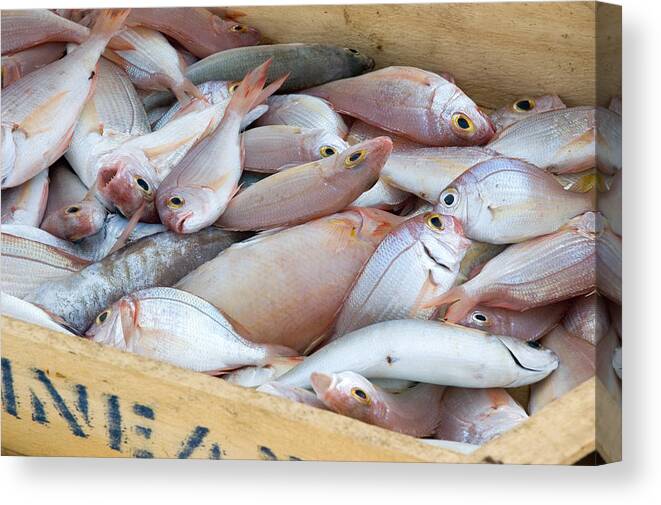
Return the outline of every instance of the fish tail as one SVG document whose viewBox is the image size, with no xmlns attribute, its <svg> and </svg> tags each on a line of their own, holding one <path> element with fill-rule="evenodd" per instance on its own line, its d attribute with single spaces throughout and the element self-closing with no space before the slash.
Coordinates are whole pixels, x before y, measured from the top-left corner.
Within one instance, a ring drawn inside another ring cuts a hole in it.
<svg viewBox="0 0 661 505">
<path fill-rule="evenodd" d="M 97 18 L 94 24 L 91 32 L 90 39 L 100 40 L 104 42 L 104 45 L 121 29 L 131 9 L 104 9 Z"/>
<path fill-rule="evenodd" d="M 266 353 L 265 364 L 271 364 L 276 362 L 280 359 L 287 358 L 293 359 L 299 357 L 299 353 L 296 351 L 284 345 L 264 344 L 264 346 L 266 349 Z"/>
<path fill-rule="evenodd" d="M 262 102 L 278 89 L 287 76 L 279 79 L 270 85 L 263 89 L 272 60 L 271 57 L 261 65 L 249 72 L 240 83 L 233 95 L 227 109 L 227 113 L 234 113 L 242 117 L 257 105 Z"/>
</svg>

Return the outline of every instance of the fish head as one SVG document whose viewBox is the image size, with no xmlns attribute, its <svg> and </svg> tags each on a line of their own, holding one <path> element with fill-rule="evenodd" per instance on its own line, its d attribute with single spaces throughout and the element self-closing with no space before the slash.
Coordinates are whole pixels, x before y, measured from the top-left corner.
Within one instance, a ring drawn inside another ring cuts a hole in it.
<svg viewBox="0 0 661 505">
<path fill-rule="evenodd" d="M 95 234 L 103 227 L 107 213 L 104 208 L 96 202 L 83 200 L 83 201 L 63 207 L 47 217 L 42 224 L 41 228 L 60 238 L 71 241 L 77 241 Z"/>
<path fill-rule="evenodd" d="M 494 333 L 498 333 L 503 326 L 502 315 L 488 307 L 477 306 L 463 317 L 457 324 L 468 327 Z"/>
<path fill-rule="evenodd" d="M 454 273 L 458 272 L 463 258 L 472 242 L 464 236 L 462 226 L 458 219 L 452 216 L 444 215 L 433 212 L 428 212 L 417 216 L 405 222 L 405 226 L 411 227 L 413 235 L 417 237 L 423 247 L 424 254 L 434 263 L 443 269 Z"/>
<path fill-rule="evenodd" d="M 440 214 L 454 217 L 459 220 L 464 228 L 470 229 L 469 217 L 475 213 L 475 209 L 481 209 L 481 203 L 479 191 L 479 186 L 474 176 L 470 172 L 466 172 L 454 180 L 445 188 L 440 193 L 438 201 L 434 207 L 434 212 Z"/>
<path fill-rule="evenodd" d="M 557 355 L 549 349 L 543 347 L 536 341 L 524 341 L 515 337 L 503 336 L 495 336 L 509 352 L 515 364 L 521 371 L 520 377 L 506 387 L 515 387 L 532 383 L 540 380 L 546 377 L 558 367 L 559 363 L 559 359 Z"/>
<path fill-rule="evenodd" d="M 131 339 L 132 327 L 135 323 L 136 308 L 133 300 L 129 297 L 124 297 L 98 314 L 93 325 L 85 332 L 85 337 L 106 346 L 128 351 L 132 351 Z"/>
<path fill-rule="evenodd" d="M 353 48 L 344 48 L 343 50 L 349 55 L 348 62 L 351 75 L 359 75 L 372 70 L 374 67 L 375 63 L 374 59 Z"/>
<path fill-rule="evenodd" d="M 436 123 L 435 128 L 440 135 L 449 136 L 454 141 L 448 145 L 466 146 L 486 144 L 495 134 L 496 128 L 490 118 L 465 94 L 457 87 L 452 85 L 452 94 L 448 99 L 448 89 L 435 93 L 432 106 L 435 116 L 432 120 Z M 443 89 L 448 86 L 447 81 Z"/>
<path fill-rule="evenodd" d="M 357 177 L 366 183 L 371 184 L 376 183 L 381 170 L 385 164 L 392 151 L 393 144 L 391 138 L 386 136 L 380 136 L 349 147 L 336 156 L 329 159 L 328 163 L 322 163 L 322 169 L 328 177 L 336 175 L 340 177 L 344 180 L 356 180 Z"/>
<path fill-rule="evenodd" d="M 541 95 L 543 96 L 531 97 L 521 97 L 514 101 L 509 107 L 513 113 L 515 113 L 521 118 L 529 115 L 567 108 L 558 95 Z"/>
<path fill-rule="evenodd" d="M 330 131 L 323 129 L 315 129 L 314 134 L 307 137 L 304 144 L 304 149 L 310 159 L 328 158 L 344 151 L 349 147 L 349 144 L 336 134 Z"/>
<path fill-rule="evenodd" d="M 209 216 L 217 206 L 217 201 L 211 189 L 199 186 L 180 186 L 175 184 L 159 188 L 156 199 L 156 207 L 162 223 L 169 229 L 178 233 L 192 233 L 204 227 L 209 225 Z"/>
<path fill-rule="evenodd" d="M 260 32 L 256 28 L 239 23 L 214 16 L 212 27 L 215 33 L 219 36 L 227 40 L 232 47 L 237 47 L 252 46 L 256 45 L 260 42 L 261 36 Z"/>
<path fill-rule="evenodd" d="M 113 203 L 126 217 L 131 217 L 142 207 L 144 207 L 142 221 L 149 222 L 157 222 L 157 217 L 154 202 L 158 181 L 157 175 L 148 158 L 142 150 L 124 146 L 120 147 L 100 157 L 98 161 L 97 180 L 97 188 L 102 197 Z"/>
<path fill-rule="evenodd" d="M 311 374 L 310 381 L 314 391 L 322 402 L 334 411 L 350 417 L 372 423 L 374 419 L 384 415 L 386 410 L 386 405 L 383 400 L 383 394 L 365 378 L 358 374 L 350 371 L 328 374 L 315 372 Z"/>
</svg>

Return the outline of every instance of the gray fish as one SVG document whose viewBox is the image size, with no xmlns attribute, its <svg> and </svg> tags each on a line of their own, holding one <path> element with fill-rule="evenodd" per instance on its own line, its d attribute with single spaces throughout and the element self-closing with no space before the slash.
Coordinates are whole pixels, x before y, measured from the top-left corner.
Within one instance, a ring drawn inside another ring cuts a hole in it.
<svg viewBox="0 0 661 505">
<path fill-rule="evenodd" d="M 241 239 L 243 235 L 210 228 L 194 234 L 186 235 L 164 232 L 143 239 L 72 275 L 57 282 L 44 283 L 28 295 L 26 299 L 66 321 L 69 326 L 82 334 L 94 322 L 94 318 L 104 309 L 120 298 L 137 290 L 158 286 L 171 286 L 189 272 L 213 258 L 231 244 Z"/>
<path fill-rule="evenodd" d="M 289 77 L 282 87 L 280 92 L 289 92 L 305 89 L 331 81 L 361 74 L 371 69 L 374 65 L 373 59 L 355 50 L 332 45 L 293 43 L 244 47 L 232 49 L 213 54 L 188 67 L 184 75 L 195 84 L 213 80 L 242 80 L 247 73 L 270 58 L 274 58 L 267 79 L 267 85 L 288 72 Z M 147 96 L 143 104 L 148 109 L 167 103 L 173 99 L 171 93 L 160 93 Z"/>
</svg>

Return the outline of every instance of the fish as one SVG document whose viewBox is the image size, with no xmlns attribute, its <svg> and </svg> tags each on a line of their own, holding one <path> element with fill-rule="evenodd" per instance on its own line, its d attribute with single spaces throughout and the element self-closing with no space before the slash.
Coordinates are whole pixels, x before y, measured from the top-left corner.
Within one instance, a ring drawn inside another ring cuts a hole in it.
<svg viewBox="0 0 661 505">
<path fill-rule="evenodd" d="M 126 72 L 119 66 L 104 58 L 100 58 L 96 71 L 97 83 L 93 96 L 86 104 L 75 128 L 69 148 L 64 156 L 87 189 L 95 187 L 99 169 L 98 162 L 100 158 L 130 139 L 150 133 L 150 128 L 144 108 L 138 95 Z M 97 191 L 93 191 L 95 195 L 109 210 L 114 210 L 114 205 Z"/>
<path fill-rule="evenodd" d="M 301 94 L 283 94 L 269 97 L 267 103 L 269 108 L 267 112 L 255 122 L 257 127 L 283 125 L 302 128 L 320 129 L 343 139 L 347 137 L 349 130 L 342 116 L 333 110 L 331 106 L 326 101 L 319 98 Z"/>
<path fill-rule="evenodd" d="M 467 315 L 456 323 L 460 325 L 483 330 L 494 334 L 505 335 L 525 340 L 538 340 L 560 323 L 569 307 L 568 302 L 560 302 L 539 307 L 522 312 L 493 307 L 479 306 L 474 307 Z"/>
<path fill-rule="evenodd" d="M 60 240 L 35 227 L 22 225 L 2 225 L 0 265 L 3 272 L 0 283 L 0 289 L 5 293 L 21 299 L 25 298 L 28 293 L 42 283 L 52 282 L 78 271 L 88 265 L 90 261 L 75 254 L 75 250 L 69 247 L 69 243 Z"/>
<path fill-rule="evenodd" d="M 223 19 L 204 8 L 180 7 L 182 8 L 142 8 L 133 10 L 127 22 L 131 26 L 144 26 L 161 32 L 176 41 L 197 57 L 204 58 L 213 54 L 237 47 L 257 45 L 261 39 L 258 29 L 232 21 Z"/>
<path fill-rule="evenodd" d="M 464 237 L 460 223 L 454 218 L 433 213 L 428 213 L 406 220 L 389 233 L 379 245 L 355 281 L 338 315 L 331 341 L 355 330 L 378 322 L 401 319 L 429 319 L 435 311 L 433 307 L 425 307 L 425 302 L 444 293 L 454 285 L 462 259 L 471 242 Z"/>
<path fill-rule="evenodd" d="M 480 388 L 507 387 L 516 387 L 537 382 L 550 374 L 558 365 L 558 357 L 551 351 L 543 348 L 535 341 L 525 342 L 511 337 L 492 335 L 481 331 L 436 321 L 407 319 L 381 322 L 349 333 L 322 347 L 308 357 L 300 364 L 279 378 L 277 382 L 300 387 L 310 387 L 310 376 L 313 372 L 329 374 L 344 371 L 353 371 L 367 378 L 395 378 L 448 386 Z"/>
<path fill-rule="evenodd" d="M 597 199 L 597 206 L 599 211 L 607 220 L 612 231 L 618 236 L 622 237 L 622 172 L 618 171 L 611 179 L 609 189 L 598 194 Z"/>
<path fill-rule="evenodd" d="M 373 138 L 386 135 L 390 137 L 393 143 L 393 153 L 414 149 L 418 149 L 428 147 L 423 144 L 418 143 L 401 136 L 396 135 L 377 127 L 356 119 L 353 122 L 346 138 L 347 142 L 352 145 Z"/>
<path fill-rule="evenodd" d="M 282 230 L 264 232 L 229 248 L 179 281 L 174 287 L 190 292 L 214 304 L 232 321 L 245 330 L 244 336 L 254 342 L 284 345 L 302 353 L 330 332 L 335 317 L 351 285 L 365 263 L 383 238 L 402 218 L 377 209 L 352 209 Z"/>
<path fill-rule="evenodd" d="M 621 305 L 610 301 L 607 301 L 608 310 L 610 319 L 610 322 L 614 329 L 617 335 L 621 340 L 622 336 L 622 309 Z"/>
<path fill-rule="evenodd" d="M 435 204 L 439 202 L 441 192 L 453 181 L 473 166 L 481 162 L 495 158 L 497 154 L 482 147 L 446 147 L 436 148 L 422 147 L 424 148 L 401 149 L 390 156 L 381 174 L 382 179 L 388 184 L 419 197 L 431 203 Z"/>
<path fill-rule="evenodd" d="M 41 284 L 30 292 L 26 299 L 66 321 L 67 325 L 82 334 L 90 327 L 99 313 L 119 299 L 138 290 L 159 286 L 170 287 L 188 273 L 213 258 L 231 244 L 241 239 L 242 235 L 217 229 L 210 228 L 189 236 L 183 236 L 170 232 L 164 232 L 144 237 L 80 271 L 74 276 Z"/>
<path fill-rule="evenodd" d="M 99 156 L 95 162 L 94 167 L 98 192 L 103 198 L 111 202 L 125 217 L 131 217 L 140 210 L 140 220 L 144 222 L 158 222 L 158 214 L 154 203 L 156 192 L 160 184 L 186 155 L 192 147 L 215 130 L 222 118 L 222 112 L 226 107 L 224 103 L 210 105 L 196 99 L 187 108 L 186 112 L 168 122 L 165 126 L 154 132 L 131 138 Z"/>
<path fill-rule="evenodd" d="M 309 89 L 305 93 L 328 100 L 336 111 L 359 119 L 365 122 L 422 144 L 433 146 L 446 146 L 481 145 L 489 141 L 495 132 L 495 128 L 489 119 L 461 89 L 436 74 L 412 67 L 393 66 L 380 69 L 361 76 L 338 80 Z"/>
<path fill-rule="evenodd" d="M 571 301 L 570 307 L 562 321 L 562 325 L 567 332 L 574 337 L 583 339 L 591 344 L 596 346 L 610 328 L 610 318 L 607 303 L 601 296 L 596 293 L 590 293 L 590 295 L 578 297 Z"/>
<path fill-rule="evenodd" d="M 3 88 L 36 70 L 61 58 L 66 53 L 66 47 L 64 43 L 53 42 L 44 44 L 30 48 L 11 54 L 2 57 L 2 88 Z"/>
<path fill-rule="evenodd" d="M 274 59 L 267 77 L 267 85 L 288 72 L 289 77 L 280 90 L 283 94 L 302 90 L 331 81 L 361 74 L 372 69 L 375 61 L 370 57 L 354 49 L 327 44 L 303 43 L 291 43 L 289 44 L 273 44 L 236 48 L 215 53 L 186 68 L 185 76 L 195 84 L 212 80 L 241 81 L 246 74 L 269 58 Z M 150 96 L 145 100 L 146 110 L 171 101 L 172 95 L 168 93 L 158 93 Z"/>
<path fill-rule="evenodd" d="M 207 7 L 208 10 L 214 14 L 224 19 L 236 20 L 242 17 L 246 16 L 246 13 L 238 9 L 231 7 Z"/>
<path fill-rule="evenodd" d="M 553 175 L 556 180 L 565 190 L 583 193 L 594 190 L 601 192 L 603 192 L 607 190 L 606 180 L 603 174 L 594 168 L 581 172 Z M 597 196 L 597 203 L 599 199 Z"/>
<path fill-rule="evenodd" d="M 596 286 L 599 293 L 603 295 L 611 301 L 621 305 L 622 301 L 622 238 L 615 234 L 610 227 L 607 221 L 602 218 L 600 221 L 602 225 L 596 241 Z"/>
<path fill-rule="evenodd" d="M 243 169 L 258 172 L 273 173 L 282 169 L 327 158 L 346 150 L 348 144 L 340 137 L 335 134 L 319 128 L 313 129 L 284 125 L 272 125 L 253 128 L 243 133 L 241 139 L 244 149 L 244 156 Z"/>
<path fill-rule="evenodd" d="M 244 155 L 240 135 L 241 124 L 247 114 L 280 87 L 286 76 L 264 88 L 265 79 L 271 60 L 267 61 L 248 74 L 235 91 L 226 109 L 220 124 L 211 134 L 193 147 L 163 180 L 159 186 L 155 198 L 155 204 L 161 221 L 171 230 L 181 233 L 192 233 L 212 224 L 222 215 L 233 196 L 237 193 Z"/>
<path fill-rule="evenodd" d="M 490 118 L 498 132 L 508 126 L 529 116 L 554 110 L 565 109 L 566 105 L 562 101 L 558 95 L 543 95 L 534 97 L 522 97 L 503 107 L 490 114 Z"/>
<path fill-rule="evenodd" d="M 11 188 L 2 191 L 1 204 L 1 224 L 17 224 L 38 227 L 42 221 L 48 200 L 49 188 L 49 183 L 48 170 L 43 170 L 29 180 L 18 186 Z"/>
<path fill-rule="evenodd" d="M 239 83 L 234 81 L 209 81 L 200 84 L 197 88 L 203 97 L 209 104 L 214 105 L 220 103 L 228 104 L 233 92 L 238 86 Z M 170 106 L 165 106 L 164 112 L 155 123 L 152 128 L 153 131 L 159 130 L 172 119 L 179 116 L 186 111 L 182 111 L 182 103 L 178 101 Z M 218 114 L 222 117 L 224 110 L 219 109 Z M 154 111 L 151 109 L 150 114 Z"/>
<path fill-rule="evenodd" d="M 622 347 L 618 346 L 613 353 L 612 361 L 612 365 L 615 372 L 618 377 L 622 380 Z"/>
<path fill-rule="evenodd" d="M 412 195 L 406 192 L 385 183 L 380 176 L 374 185 L 355 199 L 349 206 L 354 207 L 371 207 L 390 211 L 403 208 L 410 199 Z"/>
<path fill-rule="evenodd" d="M 467 237 L 479 241 L 497 244 L 507 244 L 523 242 L 530 239 L 555 232 L 571 219 L 595 208 L 594 194 L 569 192 L 563 189 L 555 180 L 553 176 L 528 163 L 516 159 L 496 158 L 476 164 L 458 177 L 441 192 L 435 212 L 454 216 L 461 221 Z"/>
<path fill-rule="evenodd" d="M 531 388 L 528 409 L 531 415 L 536 413 L 549 403 L 559 398 L 594 375 L 595 371 L 595 346 L 584 340 L 570 335 L 562 326 L 558 326 L 541 340 L 542 345 L 552 350 L 559 356 L 560 363 L 556 371 L 544 380 L 532 385 Z"/>
<path fill-rule="evenodd" d="M 528 416 L 524 409 L 502 388 L 475 389 L 451 387 L 446 389 L 441 402 L 439 422 L 434 436 L 440 439 L 477 445 L 482 445 L 519 425 L 527 420 Z"/>
<path fill-rule="evenodd" d="M 598 214 L 589 212 L 572 220 L 555 233 L 510 246 L 486 264 L 476 276 L 433 301 L 438 306 L 453 302 L 444 318 L 453 323 L 460 321 L 477 305 L 483 305 L 521 311 L 557 302 L 591 292 L 595 288 L 597 280 L 596 266 L 597 262 L 596 243 L 598 235 L 603 232 L 603 221 Z"/>
<path fill-rule="evenodd" d="M 393 431 L 416 437 L 424 437 L 433 434 L 441 416 L 441 400 L 445 387 L 431 384 L 419 384 L 408 390 L 398 394 L 389 393 L 375 385 L 359 374 L 349 371 L 329 374 L 313 372 L 310 378 L 311 384 L 317 396 L 329 409 L 346 416 Z"/>
<path fill-rule="evenodd" d="M 243 366 L 267 364 L 273 357 L 293 352 L 285 348 L 253 343 L 243 338 L 221 312 L 209 303 L 191 294 L 168 287 L 156 287 L 137 291 L 123 297 L 100 313 L 85 334 L 87 338 L 103 345 L 126 351 L 184 368 L 213 375 Z"/>
<path fill-rule="evenodd" d="M 102 11 L 88 39 L 65 57 L 31 73 L 2 90 L 2 188 L 13 187 L 21 184 L 49 166 L 59 158 L 68 148 L 76 122 L 86 102 L 93 92 L 96 80 L 96 70 L 97 62 L 111 37 L 120 29 L 129 12 L 124 9 Z"/>
<path fill-rule="evenodd" d="M 38 307 L 21 299 L 4 292 L 0 293 L 1 300 L 0 307 L 2 315 L 40 326 L 40 327 L 59 332 L 67 335 L 74 336 L 61 322 L 54 318 Z"/>
<path fill-rule="evenodd" d="M 258 387 L 274 380 L 301 362 L 303 358 L 302 356 L 291 356 L 289 357 L 280 357 L 272 359 L 269 363 L 263 366 L 248 366 L 226 373 L 221 376 L 226 382 L 244 387 Z"/>
<path fill-rule="evenodd" d="M 242 230 L 263 230 L 298 224 L 343 210 L 367 189 L 375 183 L 382 167 L 391 151 L 391 140 L 387 137 L 380 137 L 350 147 L 339 153 L 326 158 L 281 171 L 259 182 L 232 198 L 226 209 L 215 224 L 225 229 Z"/>
<path fill-rule="evenodd" d="M 533 115 L 514 123 L 497 133 L 486 146 L 506 157 L 517 158 L 532 164 L 543 170 L 556 174 L 579 172 L 598 166 L 603 172 L 610 173 L 621 169 L 621 118 L 611 111 L 590 106 L 582 106 L 556 110 Z"/>
<path fill-rule="evenodd" d="M 459 273 L 456 284 L 461 284 L 465 282 L 469 279 L 477 275 L 484 265 L 503 251 L 508 246 L 501 244 L 491 244 L 472 240 L 471 244 L 465 254 L 461 264 Z"/>
<path fill-rule="evenodd" d="M 66 162 L 58 162 L 50 168 L 49 172 L 51 181 L 48 202 L 41 228 L 59 238 L 71 241 L 78 241 L 99 232 L 103 225 L 108 212 L 105 206 L 94 197 L 71 169 Z"/>
<path fill-rule="evenodd" d="M 45 44 L 57 42 L 63 43 L 70 42 L 81 44 L 89 38 L 89 29 L 74 22 L 64 18 L 46 9 L 3 10 L 1 20 L 1 30 L 2 34 L 1 47 L 2 55 L 11 54 Z"/>
<path fill-rule="evenodd" d="M 263 393 L 288 399 L 298 403 L 300 403 L 324 410 L 329 410 L 327 406 L 312 392 L 306 389 L 282 384 L 275 382 L 268 382 L 257 387 L 257 391 Z"/>
<path fill-rule="evenodd" d="M 183 74 L 185 67 L 177 52 L 160 32 L 148 28 L 136 27 L 124 30 L 118 37 L 133 48 L 126 50 L 107 51 L 104 56 L 120 66 L 126 71 L 134 85 L 140 89 L 156 91 L 170 89 L 180 103 L 187 104 L 191 98 L 202 98 L 200 91 Z"/>
</svg>

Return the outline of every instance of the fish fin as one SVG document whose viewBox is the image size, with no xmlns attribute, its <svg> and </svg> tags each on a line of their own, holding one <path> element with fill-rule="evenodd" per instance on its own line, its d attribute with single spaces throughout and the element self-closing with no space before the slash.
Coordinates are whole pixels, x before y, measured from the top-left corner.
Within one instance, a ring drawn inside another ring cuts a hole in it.
<svg viewBox="0 0 661 505">
<path fill-rule="evenodd" d="M 465 297 L 465 289 L 461 286 L 454 286 L 454 287 L 442 294 L 428 298 L 425 302 L 420 305 L 421 308 L 434 308 L 446 304 L 454 302 L 461 299 Z"/>
<path fill-rule="evenodd" d="M 265 62 L 248 73 L 241 82 L 234 93 L 227 107 L 225 115 L 233 113 L 243 117 L 253 108 L 264 101 L 282 85 L 287 76 L 282 77 L 263 89 L 272 60 L 272 57 L 265 61 Z"/>
<path fill-rule="evenodd" d="M 108 42 L 107 47 L 108 49 L 116 51 L 135 51 L 136 49 L 134 45 L 127 40 L 123 39 L 121 36 L 115 36 Z"/>
<path fill-rule="evenodd" d="M 172 142 L 152 147 L 147 147 L 143 148 L 143 152 L 148 159 L 152 160 L 166 153 L 171 152 L 182 145 L 194 139 L 196 135 L 192 135 L 187 137 L 178 139 Z"/>
<path fill-rule="evenodd" d="M 445 315 L 445 321 L 452 323 L 457 323 L 467 315 L 470 310 L 478 304 L 478 300 L 466 295 L 465 290 L 456 288 L 462 288 L 462 285 L 452 289 L 457 289 L 459 295 L 453 295 L 457 301 L 449 306 Z"/>
<path fill-rule="evenodd" d="M 14 82 L 18 80 L 22 77 L 22 73 L 20 65 L 15 59 L 10 56 L 2 57 L 2 71 L 1 75 L 3 88 Z"/>
<path fill-rule="evenodd" d="M 121 29 L 131 9 L 103 9 L 96 19 L 90 35 L 90 39 L 104 40 L 107 44 L 113 36 Z"/>
<path fill-rule="evenodd" d="M 122 232 L 106 256 L 109 256 L 124 247 L 128 239 L 128 238 L 135 228 L 143 215 L 146 209 L 146 202 L 143 202 L 136 212 L 132 215 L 127 224 L 125 229 Z"/>
<path fill-rule="evenodd" d="M 287 169 L 295 167 L 301 164 L 302 163 L 288 163 L 284 165 L 283 165 L 275 170 L 273 173 L 279 172 Z"/>
<path fill-rule="evenodd" d="M 53 116 L 63 100 L 65 100 L 68 93 L 67 91 L 63 91 L 55 95 L 54 95 L 36 109 L 22 121 L 20 123 L 17 128 L 18 130 L 22 131 L 27 138 L 47 130 L 49 122 L 45 119 Z"/>
</svg>

